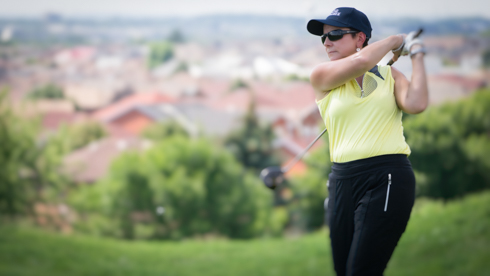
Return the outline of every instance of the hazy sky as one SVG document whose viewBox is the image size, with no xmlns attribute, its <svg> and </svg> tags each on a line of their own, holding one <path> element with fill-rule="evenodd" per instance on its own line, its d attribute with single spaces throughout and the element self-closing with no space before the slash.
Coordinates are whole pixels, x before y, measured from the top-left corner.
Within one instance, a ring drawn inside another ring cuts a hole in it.
<svg viewBox="0 0 490 276">
<path fill-rule="evenodd" d="M 490 5 L 488 0 L 408 0 L 404 1 L 386 0 L 239 0 L 131 0 L 5 0 L 0 0 L 0 16 L 40 16 L 48 12 L 57 12 L 66 16 L 133 16 L 137 17 L 174 15 L 181 16 L 188 16 L 218 13 L 251 13 L 289 15 L 308 18 L 314 16 L 324 18 L 336 7 L 349 6 L 355 7 L 364 12 L 371 18 L 378 17 L 393 17 L 406 16 L 430 19 L 454 16 L 463 17 L 476 15 L 490 18 Z"/>
</svg>

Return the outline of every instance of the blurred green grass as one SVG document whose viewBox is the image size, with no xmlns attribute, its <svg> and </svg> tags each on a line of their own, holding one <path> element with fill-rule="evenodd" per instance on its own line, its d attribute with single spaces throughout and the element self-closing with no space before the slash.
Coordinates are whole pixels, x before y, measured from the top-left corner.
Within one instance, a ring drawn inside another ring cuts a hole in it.
<svg viewBox="0 0 490 276">
<path fill-rule="evenodd" d="M 469 195 L 461 199 L 450 201 L 446 203 L 439 201 L 418 200 L 412 214 L 408 227 L 397 248 L 385 274 L 388 275 L 490 275 L 490 191 L 484 193 Z"/>
<path fill-rule="evenodd" d="M 75 235 L 60 235 L 26 227 L 0 225 L 0 275 L 148 275 L 214 275 L 334 275 L 328 241 L 328 230 L 324 229 L 315 233 L 295 238 L 243 240 L 187 240 L 178 242 L 158 241 L 126 241 Z M 490 191 L 447 203 L 418 199 L 406 232 L 399 244 L 385 274 L 389 276 L 406 275 L 490 275 Z"/>
<path fill-rule="evenodd" d="M 81 236 L 62 236 L 30 229 L 15 229 L 4 226 L 0 231 L 0 275 L 192 275 L 312 275 L 329 267 L 330 257 L 324 232 L 295 239 L 267 239 L 240 241 L 221 240 L 166 242 L 123 241 Z"/>
</svg>

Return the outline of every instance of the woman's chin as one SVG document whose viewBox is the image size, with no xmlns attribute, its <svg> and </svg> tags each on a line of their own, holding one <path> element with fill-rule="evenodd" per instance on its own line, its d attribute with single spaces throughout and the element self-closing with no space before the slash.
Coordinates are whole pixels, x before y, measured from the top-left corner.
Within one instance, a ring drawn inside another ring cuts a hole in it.
<svg viewBox="0 0 490 276">
<path fill-rule="evenodd" d="M 328 52 L 327 50 L 327 54 L 330 60 L 335 60 L 339 59 L 339 53 L 336 51 L 332 51 Z"/>
</svg>

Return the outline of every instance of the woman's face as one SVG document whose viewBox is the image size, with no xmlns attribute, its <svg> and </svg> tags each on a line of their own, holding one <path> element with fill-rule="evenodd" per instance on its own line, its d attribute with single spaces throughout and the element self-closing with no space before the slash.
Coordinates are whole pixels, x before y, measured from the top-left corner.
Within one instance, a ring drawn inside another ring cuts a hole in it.
<svg viewBox="0 0 490 276">
<path fill-rule="evenodd" d="M 356 34 L 353 38 L 351 34 L 344 34 L 342 38 L 338 40 L 334 41 L 330 41 L 327 36 L 324 44 L 325 48 L 330 60 L 337 60 L 348 56 L 356 52 L 357 45 L 358 39 L 357 40 L 358 34 Z M 324 25 L 324 34 L 334 30 L 350 30 L 349 28 L 343 27 L 337 27 L 329 25 Z"/>
</svg>

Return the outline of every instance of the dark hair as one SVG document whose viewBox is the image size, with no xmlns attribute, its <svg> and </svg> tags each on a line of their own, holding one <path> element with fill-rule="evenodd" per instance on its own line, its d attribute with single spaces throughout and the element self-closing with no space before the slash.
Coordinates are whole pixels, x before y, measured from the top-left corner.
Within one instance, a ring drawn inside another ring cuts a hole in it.
<svg viewBox="0 0 490 276">
<path fill-rule="evenodd" d="M 362 46 L 363 48 L 367 46 L 368 44 L 368 42 L 370 38 L 366 36 L 366 40 L 364 42 Z M 348 28 L 355 31 L 362 32 L 358 30 L 353 28 Z M 356 35 L 356 33 L 352 33 L 351 36 L 354 38 Z"/>
</svg>

